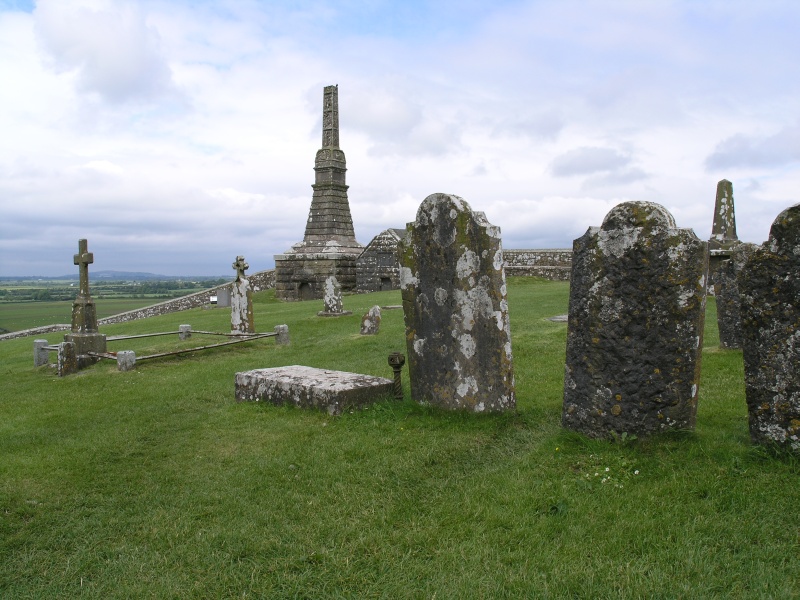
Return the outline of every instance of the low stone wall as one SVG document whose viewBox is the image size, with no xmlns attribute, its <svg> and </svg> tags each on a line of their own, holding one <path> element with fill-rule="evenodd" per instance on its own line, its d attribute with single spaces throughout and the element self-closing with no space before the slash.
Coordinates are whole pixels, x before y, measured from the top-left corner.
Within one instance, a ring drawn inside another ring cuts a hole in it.
<svg viewBox="0 0 800 600">
<path fill-rule="evenodd" d="M 186 296 L 104 318 L 98 320 L 98 325 L 126 322 L 144 318 L 177 312 L 210 304 L 210 297 L 217 295 L 217 291 L 232 284 L 225 284 Z M 251 288 L 255 292 L 275 288 L 275 269 L 258 272 L 248 276 Z M 60 331 L 67 331 L 71 328 L 69 324 L 57 324 L 10 333 L 0 336 L 0 340 L 11 339 Z"/>
<path fill-rule="evenodd" d="M 569 281 L 572 263 L 572 249 L 548 249 L 538 250 L 504 249 L 503 254 L 505 271 L 507 276 L 535 276 L 557 281 Z"/>
</svg>

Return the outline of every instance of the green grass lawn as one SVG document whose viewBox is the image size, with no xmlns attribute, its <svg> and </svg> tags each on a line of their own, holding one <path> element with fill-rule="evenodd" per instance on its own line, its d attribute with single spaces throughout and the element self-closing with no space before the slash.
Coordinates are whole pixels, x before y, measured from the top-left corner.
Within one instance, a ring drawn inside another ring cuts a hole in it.
<svg viewBox="0 0 800 600">
<path fill-rule="evenodd" d="M 0 303 L 0 333 L 17 331 L 59 323 L 70 324 L 73 301 L 37 301 L 35 302 L 6 302 Z M 149 298 L 103 298 L 95 301 L 98 319 L 155 304 L 164 300 Z"/>
<path fill-rule="evenodd" d="M 0 598 L 795 598 L 800 597 L 800 468 L 797 458 L 774 456 L 749 444 L 740 352 L 718 350 L 713 300 L 709 307 L 697 431 L 615 443 L 593 440 L 560 429 L 566 325 L 546 318 L 567 312 L 568 284 L 516 278 L 508 283 L 519 410 L 501 416 L 447 413 L 410 402 L 406 370 L 406 401 L 388 401 L 342 416 L 233 401 L 234 373 L 254 368 L 299 364 L 391 377 L 387 354 L 404 348 L 402 310 L 385 311 L 378 336 L 359 336 L 360 316 L 372 305 L 400 304 L 399 291 L 344 297 L 350 317 L 318 319 L 321 302 L 277 303 L 271 291 L 256 295 L 255 318 L 260 332 L 288 323 L 292 345 L 280 348 L 270 339 L 144 363 L 123 374 L 107 361 L 69 377 L 58 378 L 50 367 L 33 368 L 32 338 L 0 342 Z M 224 331 L 230 327 L 227 309 L 195 310 L 102 328 L 107 335 L 175 330 L 184 322 L 198 329 Z M 111 350 L 155 351 L 208 342 L 204 337 L 178 343 L 177 336 L 111 343 Z M 42 336 L 57 343 L 63 334 Z"/>
</svg>

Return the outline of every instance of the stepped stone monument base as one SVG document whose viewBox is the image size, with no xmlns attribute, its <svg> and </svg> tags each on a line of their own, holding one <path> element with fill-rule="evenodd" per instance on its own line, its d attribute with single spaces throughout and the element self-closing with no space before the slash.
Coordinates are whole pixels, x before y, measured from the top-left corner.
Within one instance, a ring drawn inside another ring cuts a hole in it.
<svg viewBox="0 0 800 600">
<path fill-rule="evenodd" d="M 263 401 L 278 405 L 293 405 L 298 407 L 324 410 L 333 415 L 337 415 L 350 408 L 360 408 L 384 397 L 390 397 L 393 392 L 393 383 L 391 379 L 339 371 L 326 370 L 305 366 L 294 365 L 284 367 L 260 369 L 236 373 L 235 378 L 235 396 L 237 401 Z"/>
</svg>

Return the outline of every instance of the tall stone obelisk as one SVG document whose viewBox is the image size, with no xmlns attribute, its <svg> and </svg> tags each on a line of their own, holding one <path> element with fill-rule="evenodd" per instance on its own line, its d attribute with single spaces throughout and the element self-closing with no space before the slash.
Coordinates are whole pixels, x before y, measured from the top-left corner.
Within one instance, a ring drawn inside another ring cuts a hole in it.
<svg viewBox="0 0 800 600">
<path fill-rule="evenodd" d="M 356 241 L 347 193 L 345 154 L 339 147 L 338 86 L 326 86 L 323 95 L 322 146 L 317 152 L 314 167 L 315 173 L 312 200 L 303 241 L 294 245 L 283 254 L 275 255 L 276 275 L 276 298 L 284 300 L 302 300 L 323 298 L 325 280 L 331 276 L 336 277 L 343 290 L 354 290 L 356 284 L 355 269 L 356 259 L 363 250 L 363 246 Z"/>
<path fill-rule="evenodd" d="M 717 274 L 722 265 L 723 261 L 730 259 L 737 248 L 741 243 L 737 237 L 732 183 L 724 178 L 718 182 L 716 194 L 712 233 L 708 243 L 709 251 L 709 289 L 717 284 Z"/>
</svg>

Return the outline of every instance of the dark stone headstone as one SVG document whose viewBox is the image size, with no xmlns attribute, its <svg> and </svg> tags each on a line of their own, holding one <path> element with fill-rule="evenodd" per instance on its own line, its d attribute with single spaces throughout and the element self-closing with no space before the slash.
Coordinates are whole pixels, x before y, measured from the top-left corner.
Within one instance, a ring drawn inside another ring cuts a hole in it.
<svg viewBox="0 0 800 600">
<path fill-rule="evenodd" d="M 726 349 L 736 349 L 741 348 L 741 332 L 740 297 L 738 283 L 738 276 L 742 271 L 747 260 L 757 246 L 753 244 L 740 243 L 731 252 L 729 259 L 722 261 L 716 272 L 715 290 L 720 347 Z"/>
<path fill-rule="evenodd" d="M 79 368 L 78 356 L 76 352 L 75 343 L 66 341 L 58 344 L 57 367 L 57 372 L 59 376 L 66 376 L 77 372 Z"/>
<path fill-rule="evenodd" d="M 689 429 L 694 428 L 700 370 L 706 287 L 707 252 L 705 243 L 699 240 L 691 230 L 677 228 L 671 214 L 662 205 L 646 202 L 626 202 L 609 211 L 600 229 L 593 227 L 575 241 L 570 290 L 566 365 L 562 421 L 564 426 L 593 437 L 605 437 L 623 433 L 643 435 L 670 429 Z"/>
<path fill-rule="evenodd" d="M 800 203 L 782 212 L 773 222 L 768 241 L 752 253 L 739 276 L 742 318 L 742 341 L 750 435 L 755 444 L 776 445 L 800 452 Z"/>
<path fill-rule="evenodd" d="M 510 410 L 516 405 L 509 317 L 499 228 L 490 224 L 482 212 L 474 212 L 462 198 L 444 193 L 427 196 L 419 208 L 415 222 L 407 224 L 408 234 L 400 243 L 400 284 L 403 303 L 412 398 L 419 402 L 426 402 L 449 409 L 465 409 L 473 412 Z"/>
</svg>

